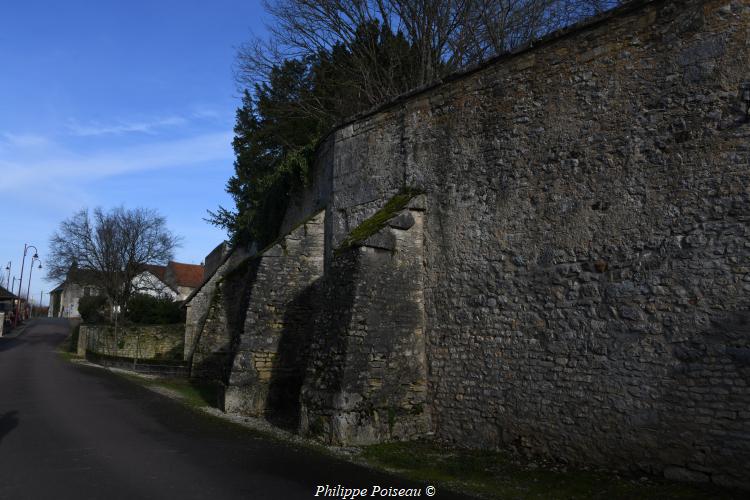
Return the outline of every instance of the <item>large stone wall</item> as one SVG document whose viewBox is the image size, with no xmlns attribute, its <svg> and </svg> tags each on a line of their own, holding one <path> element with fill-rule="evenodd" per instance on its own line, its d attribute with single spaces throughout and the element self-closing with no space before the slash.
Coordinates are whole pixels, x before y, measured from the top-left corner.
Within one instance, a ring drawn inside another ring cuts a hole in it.
<svg viewBox="0 0 750 500">
<path fill-rule="evenodd" d="M 312 320 L 318 307 L 318 285 L 323 274 L 324 212 L 319 212 L 248 262 L 253 270 L 253 279 L 246 281 L 249 299 L 245 314 L 244 327 L 234 358 L 225 400 L 226 410 L 257 415 L 265 413 L 279 424 L 296 428 L 298 424 L 300 393 L 306 370 L 314 324 Z"/>
<path fill-rule="evenodd" d="M 606 20 L 539 44 L 444 85 L 423 92 L 338 130 L 333 143 L 333 196 L 329 208 L 333 247 L 404 186 L 425 190 L 428 199 L 425 226 L 427 352 L 432 418 L 438 437 L 465 445 L 487 447 L 509 445 L 574 461 L 650 469 L 676 477 L 731 483 L 750 476 L 750 329 L 749 148 L 750 129 L 737 96 L 740 82 L 748 78 L 750 16 L 748 2 L 709 1 L 637 2 Z"/>
<path fill-rule="evenodd" d="M 634 1 L 614 13 L 395 102 L 336 130 L 320 151 L 313 187 L 292 205 L 284 228 L 325 206 L 324 264 L 273 248 L 255 257 L 242 289 L 249 302 L 231 321 L 243 320 L 230 377 L 227 409 L 259 414 L 280 403 L 272 396 L 274 380 L 282 381 L 279 395 L 299 411 L 300 430 L 336 443 L 369 442 L 434 433 L 440 439 L 478 448 L 509 447 L 579 463 L 661 472 L 670 477 L 750 487 L 750 227 L 750 127 L 737 94 L 750 66 L 750 4 L 746 1 Z M 399 192 L 425 192 L 425 199 L 352 246 L 352 235 L 368 225 Z M 227 333 L 228 310 L 217 311 L 217 332 Z M 413 226 L 398 228 L 401 216 L 415 220 Z M 294 316 L 292 334 L 287 334 L 287 315 Z"/>
</svg>

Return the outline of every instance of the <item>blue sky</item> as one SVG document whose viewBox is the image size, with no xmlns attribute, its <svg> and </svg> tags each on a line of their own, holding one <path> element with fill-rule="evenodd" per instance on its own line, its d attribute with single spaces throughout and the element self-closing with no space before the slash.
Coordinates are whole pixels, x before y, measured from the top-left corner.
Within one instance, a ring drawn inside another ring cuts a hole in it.
<svg viewBox="0 0 750 500">
<path fill-rule="evenodd" d="M 146 207 L 156 209 L 167 218 L 168 227 L 184 239 L 175 256 L 177 261 L 199 263 L 226 235 L 203 221 L 207 209 L 232 205 L 223 188 L 232 171 L 232 131 L 239 93 L 231 76 L 236 49 L 254 33 L 263 35 L 263 12 L 259 0 L 106 0 L 94 1 L 72 0 L 4 0 L 0 2 L 0 198 L 3 208 L 0 229 L 0 271 L 12 260 L 12 275 L 19 276 L 24 242 L 36 245 L 44 262 L 49 238 L 60 222 L 82 207 Z M 43 280 L 44 272 L 35 268 L 30 294 L 38 299 L 41 290 L 48 291 L 56 285 Z"/>
</svg>

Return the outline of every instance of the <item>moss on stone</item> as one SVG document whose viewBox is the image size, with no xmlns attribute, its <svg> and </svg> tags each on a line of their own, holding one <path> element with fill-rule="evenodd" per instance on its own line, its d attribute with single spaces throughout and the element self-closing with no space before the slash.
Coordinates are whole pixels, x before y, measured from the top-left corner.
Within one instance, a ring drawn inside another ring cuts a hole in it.
<svg viewBox="0 0 750 500">
<path fill-rule="evenodd" d="M 385 205 L 372 216 L 361 223 L 353 230 L 350 233 L 335 252 L 337 254 L 347 249 L 355 246 L 381 230 L 386 226 L 387 221 L 396 216 L 400 211 L 404 209 L 413 198 L 423 193 L 422 191 L 411 188 L 406 188 L 391 198 Z"/>
</svg>

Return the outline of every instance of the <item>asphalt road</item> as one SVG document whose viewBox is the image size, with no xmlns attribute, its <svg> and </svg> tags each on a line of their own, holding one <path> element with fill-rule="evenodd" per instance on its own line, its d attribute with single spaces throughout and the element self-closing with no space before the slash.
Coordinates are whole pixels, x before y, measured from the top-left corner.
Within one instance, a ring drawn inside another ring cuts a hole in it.
<svg viewBox="0 0 750 500">
<path fill-rule="evenodd" d="M 374 487 L 419 488 L 425 499 L 425 485 L 410 482 L 289 445 L 265 439 L 192 410 L 105 370 L 71 364 L 58 355 L 57 347 L 67 336 L 67 324 L 60 320 L 44 319 L 33 322 L 18 338 L 0 338 L 0 500 L 35 499 L 306 499 L 315 498 L 317 485 L 368 488 L 368 496 Z M 435 498 L 457 498 L 439 489 Z"/>
</svg>

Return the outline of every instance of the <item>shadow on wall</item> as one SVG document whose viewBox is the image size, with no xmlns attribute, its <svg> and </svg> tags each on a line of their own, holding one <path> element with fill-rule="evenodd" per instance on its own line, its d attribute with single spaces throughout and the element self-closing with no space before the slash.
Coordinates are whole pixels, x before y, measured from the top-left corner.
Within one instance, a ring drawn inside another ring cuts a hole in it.
<svg viewBox="0 0 750 500">
<path fill-rule="evenodd" d="M 217 285 L 217 289 L 214 293 L 220 294 L 221 310 L 207 312 L 210 314 L 223 315 L 226 320 L 226 337 L 222 339 L 212 339 L 206 338 L 206 327 L 205 322 L 196 341 L 196 345 L 203 345 L 202 351 L 208 354 L 193 367 L 193 373 L 198 375 L 202 378 L 207 378 L 219 381 L 226 387 L 229 383 L 232 368 L 239 346 L 252 290 L 258 271 L 259 258 L 249 258 L 227 273 L 222 281 Z"/>
<path fill-rule="evenodd" d="M 318 320 L 322 279 L 318 279 L 303 290 L 287 305 L 283 320 L 283 327 L 279 340 L 272 370 L 266 403 L 266 418 L 275 425 L 295 432 L 299 426 L 301 403 L 300 399 L 302 386 L 308 369 L 312 341 L 314 337 Z"/>
<path fill-rule="evenodd" d="M 335 411 L 332 406 L 337 394 L 340 394 L 345 384 L 344 378 L 350 330 L 356 301 L 356 293 L 359 276 L 359 248 L 347 250 L 333 260 L 331 268 L 321 285 L 321 295 L 323 302 L 315 324 L 315 333 L 311 343 L 311 351 L 301 393 L 297 399 L 305 408 L 308 420 L 303 430 L 301 425 L 296 428 L 304 433 L 330 440 L 333 430 L 329 419 Z"/>
<path fill-rule="evenodd" d="M 17 416 L 19 411 L 13 410 L 5 413 L 4 415 L 0 416 L 0 443 L 2 443 L 3 438 L 13 430 L 18 424 L 19 420 Z"/>
</svg>

